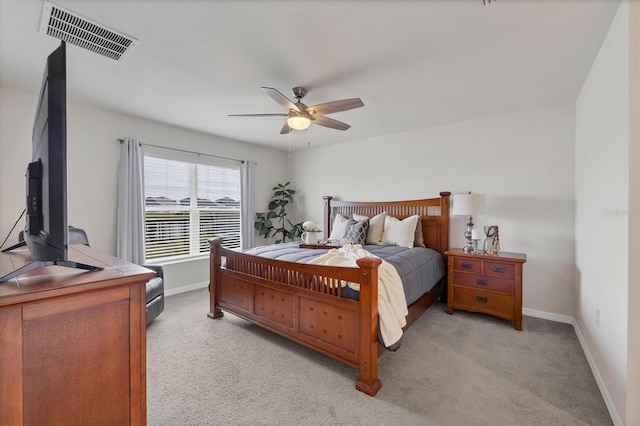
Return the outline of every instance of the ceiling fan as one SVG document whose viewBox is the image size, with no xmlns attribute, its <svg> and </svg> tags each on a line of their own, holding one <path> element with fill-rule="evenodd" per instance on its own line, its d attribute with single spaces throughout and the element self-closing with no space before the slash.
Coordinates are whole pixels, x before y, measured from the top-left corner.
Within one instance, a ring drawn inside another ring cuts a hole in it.
<svg viewBox="0 0 640 426">
<path fill-rule="evenodd" d="M 262 87 L 266 94 L 287 110 L 287 113 L 258 114 L 231 114 L 228 116 L 260 117 L 271 116 L 283 116 L 288 118 L 281 130 L 279 134 L 285 134 L 289 133 L 293 130 L 302 130 L 308 128 L 312 123 L 318 125 L 330 128 L 344 131 L 350 128 L 350 125 L 324 116 L 324 115 L 353 109 L 364 106 L 364 104 L 360 98 L 353 98 L 329 102 L 311 106 L 307 106 L 300 100 L 307 94 L 307 90 L 303 87 L 294 87 L 291 92 L 297 101 L 293 102 L 276 89 L 268 87 Z"/>
</svg>

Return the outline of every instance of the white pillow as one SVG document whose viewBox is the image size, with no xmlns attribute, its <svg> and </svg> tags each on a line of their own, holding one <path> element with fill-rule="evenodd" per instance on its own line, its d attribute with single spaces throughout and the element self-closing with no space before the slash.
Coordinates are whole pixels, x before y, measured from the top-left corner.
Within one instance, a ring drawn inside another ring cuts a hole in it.
<svg viewBox="0 0 640 426">
<path fill-rule="evenodd" d="M 404 220 L 400 220 L 394 217 L 386 216 L 385 221 L 384 230 L 382 238 L 382 244 L 387 245 L 395 245 L 403 247 L 411 248 L 414 246 L 415 232 L 417 223 L 419 216 L 415 215 L 405 218 Z"/>
<path fill-rule="evenodd" d="M 337 214 L 334 219 L 329 238 L 331 240 L 342 240 L 346 231 L 348 220 L 347 218 L 339 214 Z"/>
<path fill-rule="evenodd" d="M 361 220 L 369 219 L 369 229 L 367 234 L 366 243 L 369 244 L 382 245 L 382 237 L 384 229 L 385 219 L 387 212 L 383 212 L 371 218 L 370 217 L 356 214 L 353 214 L 353 219 L 357 221 L 363 221 Z"/>
</svg>

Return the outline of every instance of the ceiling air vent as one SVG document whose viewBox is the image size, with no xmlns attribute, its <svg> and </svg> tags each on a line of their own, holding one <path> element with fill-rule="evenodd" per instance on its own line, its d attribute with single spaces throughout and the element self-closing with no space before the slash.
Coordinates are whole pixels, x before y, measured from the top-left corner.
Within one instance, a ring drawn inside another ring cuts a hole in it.
<svg viewBox="0 0 640 426">
<path fill-rule="evenodd" d="M 123 60 L 135 46 L 138 40 L 120 32 L 114 30 L 103 25 L 81 16 L 74 12 L 47 1 L 45 1 L 40 26 L 40 32 L 99 54 L 118 61 Z"/>
</svg>

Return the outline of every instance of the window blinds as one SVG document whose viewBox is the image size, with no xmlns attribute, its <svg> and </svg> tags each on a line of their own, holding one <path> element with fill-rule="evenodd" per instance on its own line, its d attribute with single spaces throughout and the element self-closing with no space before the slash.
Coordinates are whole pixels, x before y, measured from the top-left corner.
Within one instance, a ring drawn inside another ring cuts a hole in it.
<svg viewBox="0 0 640 426">
<path fill-rule="evenodd" d="M 145 154 L 144 172 L 145 178 L 145 250 L 147 259 L 169 258 L 179 256 L 196 255 L 209 252 L 208 239 L 215 237 L 223 237 L 223 245 L 228 248 L 239 248 L 241 243 L 240 236 L 240 174 L 238 168 L 163 158 Z"/>
</svg>

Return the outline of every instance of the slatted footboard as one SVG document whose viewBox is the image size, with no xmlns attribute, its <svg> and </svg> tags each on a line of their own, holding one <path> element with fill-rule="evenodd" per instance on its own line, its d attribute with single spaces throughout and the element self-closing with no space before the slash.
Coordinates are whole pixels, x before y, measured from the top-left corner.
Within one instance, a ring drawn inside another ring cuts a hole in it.
<svg viewBox="0 0 640 426">
<path fill-rule="evenodd" d="M 375 258 L 362 258 L 357 261 L 358 268 L 333 267 L 280 261 L 248 255 L 223 248 L 221 239 L 212 239 L 211 244 L 211 258 L 210 319 L 223 317 L 222 309 L 359 369 L 359 377 L 356 385 L 357 389 L 371 396 L 375 395 L 382 386 L 377 376 L 378 336 L 378 267 L 382 262 Z M 360 300 L 355 300 L 341 297 L 340 282 L 344 281 L 360 283 Z M 223 267 L 222 258 L 226 261 Z"/>
</svg>

